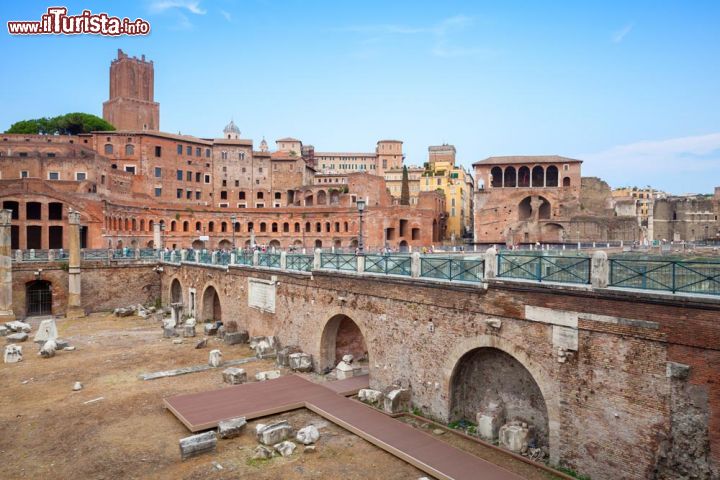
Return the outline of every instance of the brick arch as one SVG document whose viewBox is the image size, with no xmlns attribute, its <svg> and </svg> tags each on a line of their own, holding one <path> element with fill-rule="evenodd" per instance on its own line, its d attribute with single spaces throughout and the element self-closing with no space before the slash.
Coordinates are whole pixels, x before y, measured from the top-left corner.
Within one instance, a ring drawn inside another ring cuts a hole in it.
<svg viewBox="0 0 720 480">
<path fill-rule="evenodd" d="M 203 284 L 201 294 L 196 298 L 196 302 L 198 305 L 196 317 L 197 317 L 199 322 L 205 322 L 207 314 L 212 310 L 214 314 L 214 320 L 218 320 L 222 321 L 223 317 L 222 290 L 213 282 L 210 281 Z M 212 309 L 206 302 L 210 301 L 214 302 L 214 298 L 206 298 L 209 294 L 210 287 L 214 290 L 217 296 L 217 303 L 213 304 Z M 218 309 L 215 307 L 219 307 L 219 312 Z"/>
<path fill-rule="evenodd" d="M 170 280 L 168 287 L 168 303 L 173 303 L 177 301 L 181 303 L 185 304 L 184 299 L 184 290 L 185 288 L 181 280 L 178 275 L 174 275 Z M 177 291 L 174 285 L 179 285 L 179 300 L 175 299 Z"/>
<path fill-rule="evenodd" d="M 460 360 L 468 353 L 479 348 L 494 348 L 507 354 L 520 363 L 529 373 L 539 388 L 544 399 L 547 410 L 548 422 L 548 438 L 550 463 L 558 463 L 559 459 L 561 414 L 558 392 L 558 387 L 545 369 L 533 360 L 529 356 L 521 347 L 510 341 L 501 337 L 488 335 L 480 335 L 475 337 L 466 338 L 458 342 L 447 356 L 442 369 L 442 400 L 444 404 L 443 411 L 450 415 L 453 377 Z"/>
<path fill-rule="evenodd" d="M 343 319 L 348 318 L 357 326 L 365 342 L 368 353 L 370 359 L 376 358 L 372 350 L 373 342 L 373 338 L 368 335 L 371 331 L 366 322 L 361 316 L 355 315 L 341 309 L 333 311 L 330 315 L 324 316 L 325 320 L 315 330 L 315 337 L 312 344 L 316 346 L 318 354 L 314 365 L 319 372 L 326 368 L 335 366 L 335 352 L 337 331 Z M 372 372 L 372 367 L 370 364 L 370 369 Z"/>
</svg>

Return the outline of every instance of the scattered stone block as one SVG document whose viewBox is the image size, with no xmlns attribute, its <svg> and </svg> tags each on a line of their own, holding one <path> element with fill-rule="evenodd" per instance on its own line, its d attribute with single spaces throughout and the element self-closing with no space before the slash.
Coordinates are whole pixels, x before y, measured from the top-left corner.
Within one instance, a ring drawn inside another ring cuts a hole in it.
<svg viewBox="0 0 720 480">
<path fill-rule="evenodd" d="M 57 350 L 64 350 L 71 346 L 70 345 L 69 341 L 62 339 L 56 338 L 55 341 L 56 342 Z"/>
<path fill-rule="evenodd" d="M 296 448 L 296 444 L 290 441 L 284 441 L 273 446 L 273 447 L 281 456 L 286 457 L 292 455 L 292 454 Z"/>
<path fill-rule="evenodd" d="M 411 393 L 409 389 L 406 389 L 394 387 L 388 387 L 384 393 L 384 400 L 383 407 L 384 411 L 394 414 L 403 412 L 409 410 L 411 398 Z"/>
<path fill-rule="evenodd" d="M 216 336 L 221 339 L 224 339 L 225 333 L 226 335 L 225 327 L 222 325 L 220 325 L 217 329 Z"/>
<path fill-rule="evenodd" d="M 313 368 L 312 354 L 302 353 L 294 353 L 289 355 L 289 365 L 290 369 L 294 371 L 305 372 L 311 372 Z"/>
<path fill-rule="evenodd" d="M 57 340 L 58 334 L 56 324 L 54 319 L 45 319 L 47 320 L 42 320 L 34 337 L 34 342 L 45 342 L 49 340 Z"/>
<path fill-rule="evenodd" d="M 173 338 L 179 335 L 177 333 L 175 327 L 164 327 L 163 330 L 163 337 L 166 338 Z"/>
<path fill-rule="evenodd" d="M 17 363 L 23 360 L 22 346 L 16 345 L 6 345 L 4 352 L 4 363 Z"/>
<path fill-rule="evenodd" d="M 690 366 L 684 364 L 673 362 L 667 362 L 666 367 L 666 377 L 680 380 L 688 378 L 690 371 Z"/>
<path fill-rule="evenodd" d="M 246 343 L 248 339 L 248 335 L 247 331 L 243 331 L 231 332 L 226 332 L 223 338 L 225 344 L 229 345 L 233 345 L 237 344 Z"/>
<path fill-rule="evenodd" d="M 207 340 L 205 337 L 204 339 L 198 342 L 195 347 L 197 349 L 201 349 L 206 347 L 207 345 Z"/>
<path fill-rule="evenodd" d="M 49 358 L 54 357 L 57 349 L 57 343 L 53 340 L 48 340 L 42 347 L 39 352 L 39 355 L 43 358 Z"/>
<path fill-rule="evenodd" d="M 227 439 L 236 437 L 240 435 L 242 431 L 245 427 L 247 423 L 245 417 L 239 417 L 221 421 L 220 421 L 218 425 L 218 434 L 221 439 Z"/>
<path fill-rule="evenodd" d="M 134 313 L 134 309 L 128 308 L 116 308 L 114 311 L 115 316 L 120 317 L 125 317 L 132 316 Z"/>
<path fill-rule="evenodd" d="M 217 436 L 214 431 L 210 431 L 180 439 L 179 444 L 180 452 L 182 460 L 205 453 L 214 451 L 216 449 L 217 441 Z"/>
<path fill-rule="evenodd" d="M 269 459 L 273 457 L 274 451 L 264 445 L 258 445 L 254 451 L 253 459 Z"/>
<path fill-rule="evenodd" d="M 358 393 L 358 399 L 363 402 L 373 405 L 378 406 L 382 400 L 383 396 L 382 392 L 377 390 L 371 389 L 361 389 Z"/>
<path fill-rule="evenodd" d="M 222 354 L 220 350 L 215 349 L 210 351 L 209 356 L 209 365 L 213 367 L 219 367 L 222 363 Z"/>
<path fill-rule="evenodd" d="M 351 378 L 361 373 L 361 368 L 356 366 L 344 361 L 339 362 L 335 369 L 337 379 L 340 380 Z"/>
<path fill-rule="evenodd" d="M 296 436 L 296 440 L 304 445 L 308 445 L 316 443 L 320 436 L 318 429 L 313 425 L 308 425 L 297 432 Z"/>
<path fill-rule="evenodd" d="M 82 382 L 76 381 L 73 386 L 72 390 L 74 391 L 78 391 L 82 390 L 83 386 Z"/>
<path fill-rule="evenodd" d="M 349 354 L 347 354 L 342 357 L 342 361 L 348 364 L 352 364 L 354 359 L 353 355 Z"/>
<path fill-rule="evenodd" d="M 18 343 L 26 341 L 28 337 L 28 334 L 24 332 L 17 332 L 19 333 L 14 333 L 6 336 L 6 342 L 9 343 Z"/>
<path fill-rule="evenodd" d="M 272 370 L 270 371 L 258 372 L 255 376 L 256 380 L 258 381 L 262 381 L 275 379 L 280 377 L 282 373 L 278 370 Z"/>
<path fill-rule="evenodd" d="M 504 404 L 500 401 L 491 401 L 488 405 L 476 414 L 477 430 L 479 437 L 490 442 L 497 440 L 500 427 L 505 424 L 505 413 Z"/>
<path fill-rule="evenodd" d="M 196 326 L 196 320 L 194 317 L 190 317 L 186 319 L 184 323 L 185 326 Z"/>
<path fill-rule="evenodd" d="M 289 356 L 294 353 L 300 353 L 301 349 L 297 346 L 293 345 L 294 346 L 286 346 L 282 348 L 277 351 L 276 362 L 277 366 L 284 367 L 289 367 Z"/>
<path fill-rule="evenodd" d="M 6 326 L 2 325 L 0 325 L 0 336 L 4 336 L 3 337 L 7 335 L 9 330 Z"/>
<path fill-rule="evenodd" d="M 275 355 L 279 346 L 276 337 L 272 336 L 268 336 L 258 341 L 255 345 L 254 349 L 257 357 L 261 359 L 271 355 Z"/>
<path fill-rule="evenodd" d="M 172 342 L 173 344 L 178 345 L 183 343 L 183 339 L 181 338 L 177 338 L 179 339 L 174 339 Z"/>
<path fill-rule="evenodd" d="M 212 323 L 206 323 L 204 326 L 204 332 L 206 336 L 216 335 L 217 333 L 218 327 L 216 324 Z"/>
<path fill-rule="evenodd" d="M 65 351 L 75 351 L 76 349 L 76 347 L 74 346 L 68 346 L 63 349 Z"/>
<path fill-rule="evenodd" d="M 231 367 L 226 369 L 222 372 L 223 380 L 225 382 L 233 385 L 245 383 L 247 380 L 247 375 L 244 369 L 235 367 Z"/>
<path fill-rule="evenodd" d="M 304 445 L 303 453 L 316 453 L 316 446 L 314 445 L 306 445 L 305 447 Z"/>
<path fill-rule="evenodd" d="M 183 328 L 183 336 L 186 337 L 194 337 L 196 336 L 196 332 L 195 325 L 188 325 L 186 324 Z"/>
<path fill-rule="evenodd" d="M 520 453 L 527 450 L 530 437 L 530 430 L 525 423 L 514 421 L 500 427 L 499 434 L 499 442 L 500 446 L 516 453 Z"/>
<path fill-rule="evenodd" d="M 287 439 L 291 435 L 292 429 L 286 420 L 270 424 L 258 424 L 256 427 L 256 436 L 258 441 L 264 445 L 275 445 Z"/>
<path fill-rule="evenodd" d="M 5 327 L 9 329 L 10 331 L 15 332 L 20 332 L 29 333 L 31 330 L 31 325 L 27 323 L 15 320 L 17 321 L 13 321 L 5 323 Z"/>
</svg>

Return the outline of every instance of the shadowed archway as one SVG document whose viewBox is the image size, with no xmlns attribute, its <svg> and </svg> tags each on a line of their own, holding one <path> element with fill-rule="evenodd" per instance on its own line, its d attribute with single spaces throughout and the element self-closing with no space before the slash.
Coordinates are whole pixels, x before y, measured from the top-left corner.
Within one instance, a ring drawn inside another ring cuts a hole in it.
<svg viewBox="0 0 720 480">
<path fill-rule="evenodd" d="M 202 297 L 202 306 L 201 313 L 202 311 L 201 321 L 211 322 L 212 321 L 222 321 L 222 310 L 219 296 L 216 290 L 213 286 L 207 286 Z"/>
<path fill-rule="evenodd" d="M 367 363 L 369 359 L 368 349 L 365 337 L 357 324 L 349 316 L 342 314 L 336 314 L 325 325 L 321 338 L 320 353 L 320 360 L 318 366 L 321 370 L 334 367 L 342 358 L 345 354 L 351 354 L 357 363 Z"/>
</svg>

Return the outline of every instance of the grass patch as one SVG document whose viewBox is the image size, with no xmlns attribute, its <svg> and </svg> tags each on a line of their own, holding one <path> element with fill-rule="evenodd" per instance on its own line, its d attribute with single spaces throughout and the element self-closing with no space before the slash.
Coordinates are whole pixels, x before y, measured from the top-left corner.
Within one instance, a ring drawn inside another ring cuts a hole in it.
<svg viewBox="0 0 720 480">
<path fill-rule="evenodd" d="M 246 464 L 251 467 L 258 468 L 259 468 L 269 463 L 272 459 L 272 457 L 267 459 L 261 458 L 251 458 L 253 457 L 246 459 Z"/>
<path fill-rule="evenodd" d="M 567 467 L 559 466 L 553 466 L 553 468 L 554 468 L 561 472 L 571 476 L 576 479 L 581 480 L 591 480 L 590 476 L 583 475 L 578 473 L 572 469 Z"/>
</svg>

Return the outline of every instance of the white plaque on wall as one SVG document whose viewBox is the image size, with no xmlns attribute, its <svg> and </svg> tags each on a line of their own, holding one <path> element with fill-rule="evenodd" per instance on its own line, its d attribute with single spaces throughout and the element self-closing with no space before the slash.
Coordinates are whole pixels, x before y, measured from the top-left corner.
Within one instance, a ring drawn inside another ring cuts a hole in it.
<svg viewBox="0 0 720 480">
<path fill-rule="evenodd" d="M 553 327 L 553 347 L 560 347 L 566 350 L 578 351 L 578 330 L 574 328 L 555 325 Z"/>
<path fill-rule="evenodd" d="M 256 308 L 262 311 L 275 313 L 276 282 L 272 280 L 268 280 L 252 278 L 248 278 L 248 306 L 252 308 Z"/>
</svg>

